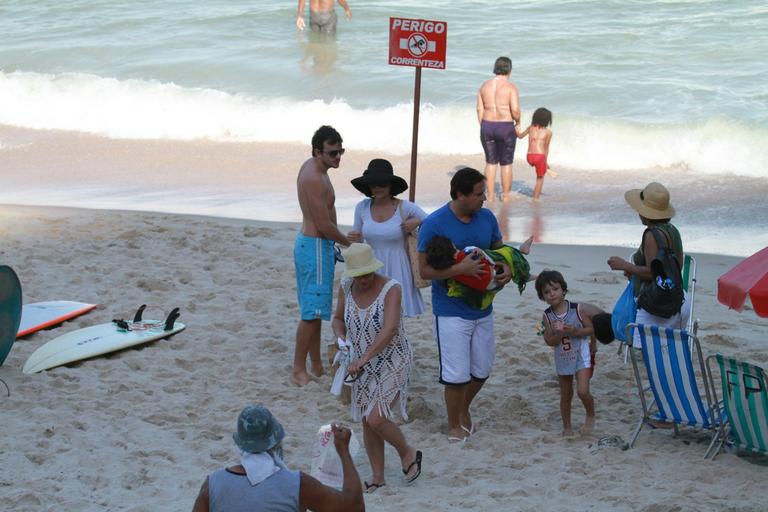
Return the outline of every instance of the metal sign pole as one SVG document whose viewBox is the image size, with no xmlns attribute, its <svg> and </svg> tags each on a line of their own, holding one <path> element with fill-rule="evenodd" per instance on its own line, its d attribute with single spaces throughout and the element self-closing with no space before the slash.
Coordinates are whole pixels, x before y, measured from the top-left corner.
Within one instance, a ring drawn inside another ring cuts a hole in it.
<svg viewBox="0 0 768 512">
<path fill-rule="evenodd" d="M 418 139 L 420 103 L 421 66 L 417 66 L 415 69 L 414 106 L 412 137 L 411 162 L 409 194 L 409 200 L 415 203 L 416 178 Z"/>
</svg>

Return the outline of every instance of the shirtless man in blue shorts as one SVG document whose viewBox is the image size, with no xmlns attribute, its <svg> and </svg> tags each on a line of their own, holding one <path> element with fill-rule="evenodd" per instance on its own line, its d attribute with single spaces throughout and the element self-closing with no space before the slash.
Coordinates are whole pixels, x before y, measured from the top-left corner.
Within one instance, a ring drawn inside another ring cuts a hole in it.
<svg viewBox="0 0 768 512">
<path fill-rule="evenodd" d="M 335 206 L 335 194 L 327 169 L 339 167 L 344 150 L 341 135 L 330 126 L 321 126 L 312 137 L 312 157 L 302 165 L 297 178 L 297 192 L 303 219 L 301 232 L 297 235 L 294 252 L 300 319 L 296 333 L 296 342 L 291 382 L 301 387 L 314 378 L 306 369 L 306 359 L 309 354 L 312 374 L 319 376 L 324 373 L 320 352 L 321 320 L 330 320 L 333 294 L 334 266 L 334 242 L 347 246 L 351 243 L 338 229 Z"/>
<path fill-rule="evenodd" d="M 512 165 L 516 142 L 515 124 L 520 122 L 519 94 L 516 86 L 509 81 L 512 68 L 511 60 L 507 57 L 498 57 L 494 65 L 494 78 L 485 81 L 479 90 L 477 96 L 477 112 L 478 120 L 481 126 L 481 140 L 486 160 L 485 175 L 489 189 L 488 203 L 493 203 L 495 196 L 494 191 L 496 175 L 496 166 L 500 165 L 501 170 L 502 192 L 504 200 L 508 200 L 512 184 Z"/>
<path fill-rule="evenodd" d="M 310 0 L 310 29 L 314 32 L 327 33 L 332 34 L 336 32 L 337 20 L 337 16 L 334 7 L 334 0 Z M 303 13 L 306 0 L 299 0 L 298 4 L 296 25 L 298 29 L 303 31 L 306 27 Z M 345 0 L 337 0 L 345 12 L 347 19 L 351 19 L 352 15 L 351 10 Z"/>
</svg>

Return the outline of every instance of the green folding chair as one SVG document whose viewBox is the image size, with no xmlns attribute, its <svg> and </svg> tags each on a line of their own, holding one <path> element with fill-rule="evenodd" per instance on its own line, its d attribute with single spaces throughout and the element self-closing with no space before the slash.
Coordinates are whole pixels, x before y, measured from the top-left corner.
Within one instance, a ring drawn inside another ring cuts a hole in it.
<svg viewBox="0 0 768 512">
<path fill-rule="evenodd" d="M 718 442 L 710 447 L 705 457 L 710 456 L 714 459 L 726 441 L 742 449 L 762 454 L 768 454 L 768 391 L 765 371 L 760 367 L 719 354 L 707 357 L 707 371 L 712 389 L 717 400 L 714 384 L 715 380 L 711 360 L 718 361 L 725 421 L 722 422 L 717 433 Z"/>
</svg>

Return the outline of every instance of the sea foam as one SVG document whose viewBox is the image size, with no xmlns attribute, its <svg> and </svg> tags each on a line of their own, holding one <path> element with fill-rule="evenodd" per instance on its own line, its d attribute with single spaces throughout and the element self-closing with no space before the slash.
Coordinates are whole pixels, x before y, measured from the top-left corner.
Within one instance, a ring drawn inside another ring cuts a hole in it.
<svg viewBox="0 0 768 512">
<path fill-rule="evenodd" d="M 8 73 L 0 71 L 0 124 L 36 129 L 55 129 L 85 132 L 113 138 L 277 142 L 306 144 L 320 124 L 332 124 L 343 134 L 346 147 L 395 154 L 409 153 L 411 146 L 412 103 L 404 103 L 382 108 L 354 108 L 342 98 L 329 101 L 301 101 L 290 98 L 266 98 L 202 88 L 184 88 L 172 83 L 142 80 L 120 80 L 79 73 L 48 74 L 18 71 Z M 712 118 L 698 123 L 649 125 L 620 120 L 583 117 L 561 113 L 554 108 L 554 120 L 550 164 L 584 170 L 624 170 L 654 168 L 684 168 L 706 174 L 731 174 L 768 178 L 768 129 L 725 118 Z M 480 152 L 478 125 L 473 105 L 425 105 L 421 109 L 419 148 L 421 153 L 473 155 Z M 524 154 L 527 143 L 521 140 L 517 154 Z M 523 126 L 530 118 L 530 112 L 523 112 Z"/>
</svg>

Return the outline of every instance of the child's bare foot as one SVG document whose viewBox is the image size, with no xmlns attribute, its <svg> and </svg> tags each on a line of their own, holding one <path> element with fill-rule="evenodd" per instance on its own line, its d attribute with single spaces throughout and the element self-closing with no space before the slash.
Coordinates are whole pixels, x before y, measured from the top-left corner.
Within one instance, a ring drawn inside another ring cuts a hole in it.
<svg viewBox="0 0 768 512">
<path fill-rule="evenodd" d="M 581 428 L 580 431 L 582 434 L 586 434 L 591 433 L 594 428 L 595 419 L 594 416 L 587 416 L 584 424 Z"/>
<path fill-rule="evenodd" d="M 567 427 L 569 428 L 564 428 L 562 434 L 563 437 L 569 437 L 573 436 L 573 432 L 571 427 Z"/>
<path fill-rule="evenodd" d="M 535 237 L 531 236 L 520 245 L 519 252 L 523 254 L 529 254 L 534 238 Z"/>
</svg>

